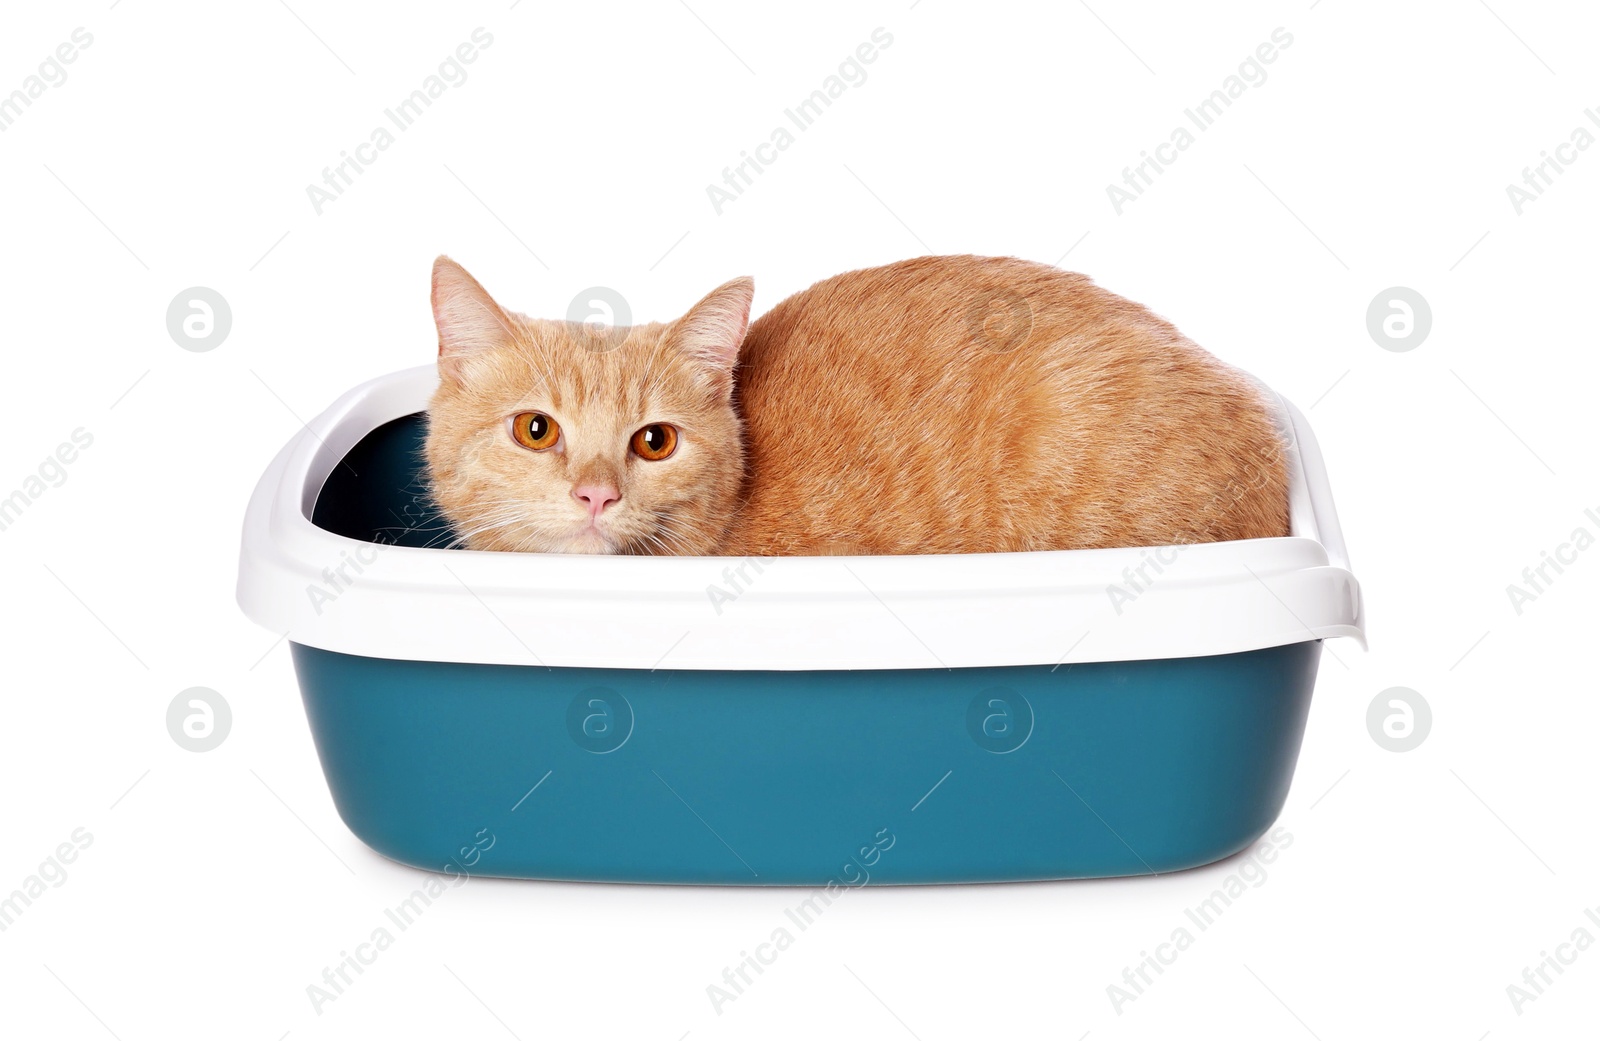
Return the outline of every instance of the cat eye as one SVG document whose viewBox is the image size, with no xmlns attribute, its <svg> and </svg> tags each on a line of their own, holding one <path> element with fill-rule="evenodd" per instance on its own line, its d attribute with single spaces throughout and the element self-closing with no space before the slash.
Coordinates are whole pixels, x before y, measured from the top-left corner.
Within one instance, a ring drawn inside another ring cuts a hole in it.
<svg viewBox="0 0 1600 1041">
<path fill-rule="evenodd" d="M 534 451 L 541 451 L 556 446 L 561 436 L 560 427 L 553 418 L 538 412 L 524 412 L 512 416 L 510 420 L 510 430 L 515 441 L 521 446 Z"/>
<path fill-rule="evenodd" d="M 667 424 L 652 424 L 635 432 L 630 443 L 631 450 L 641 458 L 647 461 L 661 461 L 672 455 L 678 445 L 678 432 L 674 426 Z"/>
</svg>

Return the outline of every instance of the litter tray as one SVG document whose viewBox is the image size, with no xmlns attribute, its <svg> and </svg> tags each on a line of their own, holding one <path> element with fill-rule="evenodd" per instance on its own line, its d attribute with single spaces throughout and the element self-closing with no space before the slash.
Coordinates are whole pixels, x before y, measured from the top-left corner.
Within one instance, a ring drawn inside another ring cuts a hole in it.
<svg viewBox="0 0 1600 1041">
<path fill-rule="evenodd" d="M 1244 849 L 1272 825 L 1290 787 L 1324 638 L 1364 638 L 1359 586 L 1350 572 L 1321 457 L 1306 419 L 1286 401 L 1278 404 L 1292 471 L 1292 536 L 1184 546 L 939 556 L 735 558 L 514 554 L 447 549 L 449 531 L 423 495 L 424 410 L 437 380 L 432 366 L 392 374 L 352 390 L 300 432 L 262 475 L 245 518 L 238 598 L 247 616 L 288 639 L 313 737 L 336 808 L 355 836 L 386 857 L 432 872 L 531 878 L 629 882 L 846 886 L 1103 877 L 1166 872 L 1209 863 Z"/>
</svg>

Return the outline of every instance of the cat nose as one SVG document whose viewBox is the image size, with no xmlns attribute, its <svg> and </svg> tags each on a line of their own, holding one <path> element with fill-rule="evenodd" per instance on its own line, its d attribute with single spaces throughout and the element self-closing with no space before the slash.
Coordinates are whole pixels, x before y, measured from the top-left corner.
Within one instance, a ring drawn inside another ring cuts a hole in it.
<svg viewBox="0 0 1600 1041">
<path fill-rule="evenodd" d="M 572 491 L 573 498 L 586 505 L 592 520 L 597 517 L 611 504 L 620 500 L 620 492 L 613 486 L 597 484 L 586 484 L 574 487 Z"/>
</svg>

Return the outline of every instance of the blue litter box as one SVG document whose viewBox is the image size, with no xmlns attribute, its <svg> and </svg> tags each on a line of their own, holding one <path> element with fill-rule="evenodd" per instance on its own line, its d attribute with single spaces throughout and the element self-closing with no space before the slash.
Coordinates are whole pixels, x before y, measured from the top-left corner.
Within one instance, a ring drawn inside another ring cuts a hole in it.
<svg viewBox="0 0 1600 1041">
<path fill-rule="evenodd" d="M 313 737 L 337 810 L 355 835 L 382 855 L 421 869 L 456 874 L 597 881 L 825 886 L 1006 881 L 1149 874 L 1204 865 L 1246 848 L 1272 824 L 1289 790 L 1324 638 L 1364 638 L 1359 587 L 1349 571 L 1321 457 L 1302 414 L 1279 402 L 1293 470 L 1292 537 L 1181 546 L 954 556 L 777 558 L 611 557 L 491 553 L 437 548 L 449 534 L 422 494 L 423 411 L 436 381 L 432 366 L 382 377 L 347 394 L 286 446 L 262 477 L 246 514 L 238 598 L 248 616 L 289 640 Z"/>
</svg>

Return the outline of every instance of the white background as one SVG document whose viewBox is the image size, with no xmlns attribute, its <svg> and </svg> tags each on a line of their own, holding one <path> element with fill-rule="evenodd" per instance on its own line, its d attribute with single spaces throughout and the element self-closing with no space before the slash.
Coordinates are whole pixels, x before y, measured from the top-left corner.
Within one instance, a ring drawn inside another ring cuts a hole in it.
<svg viewBox="0 0 1600 1041">
<path fill-rule="evenodd" d="M 208 4 L 123 0 L 10 10 L 0 40 L 0 94 L 16 89 L 80 25 L 94 42 L 0 137 L 0 301 L 5 332 L 0 497 L 18 488 L 80 426 L 95 442 L 0 538 L 5 654 L 0 895 L 21 883 L 79 826 L 94 842 L 0 937 L 0 1015 L 10 1036 L 299 1038 L 349 1036 L 968 1037 L 1572 1037 L 1594 1029 L 1600 948 L 1588 950 L 1518 1015 L 1505 988 L 1572 934 L 1600 902 L 1600 843 L 1594 831 L 1596 551 L 1585 554 L 1518 615 L 1505 588 L 1600 511 L 1594 454 L 1596 149 L 1585 152 L 1519 216 L 1505 191 L 1600 105 L 1592 48 L 1600 19 L 1583 5 L 1355 2 L 1206 4 L 813 3 L 775 8 L 713 0 L 617 6 L 499 0 L 448 5 Z M 1143 996 L 1115 1011 L 1106 991 L 1238 865 L 1237 861 L 1155 879 L 853 892 L 719 1016 L 705 988 L 775 927 L 801 892 L 474 881 L 441 901 L 319 1016 L 305 990 L 418 884 L 419 874 L 371 854 L 338 821 L 314 755 L 285 647 L 241 618 L 232 601 L 239 522 L 249 490 L 275 450 L 336 395 L 371 376 L 432 358 L 427 268 L 449 251 L 513 308 L 558 317 L 585 286 L 617 287 L 640 319 L 671 317 L 727 277 L 754 275 L 758 311 L 827 274 L 927 252 L 1014 254 L 1074 268 L 1168 316 L 1195 339 L 1306 407 L 1323 444 L 1369 614 L 1372 650 L 1329 644 L 1283 825 L 1294 844 Z M 494 39 L 456 85 L 319 216 L 305 192 L 479 25 Z M 719 216 L 704 191 L 881 25 L 894 41 L 845 95 Z M 1105 191 L 1281 25 L 1294 40 L 1245 95 L 1119 217 Z M 1432 334 L 1407 354 L 1380 349 L 1365 328 L 1368 303 L 1389 286 L 1414 287 L 1432 304 Z M 1395 684 L 1417 689 L 1433 707 L 1433 732 L 1415 751 L 1386 752 L 1367 733 L 1367 704 Z M 235 714 L 226 743 L 197 755 L 167 736 L 167 703 L 195 684 L 221 691 Z M 209 354 L 180 350 L 165 328 L 168 302 L 198 284 L 231 302 L 233 331 Z"/>
</svg>

